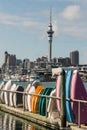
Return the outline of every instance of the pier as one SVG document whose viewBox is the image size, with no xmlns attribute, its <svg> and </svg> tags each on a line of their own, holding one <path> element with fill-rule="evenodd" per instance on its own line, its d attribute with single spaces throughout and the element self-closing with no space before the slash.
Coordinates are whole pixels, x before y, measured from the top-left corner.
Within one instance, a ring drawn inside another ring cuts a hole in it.
<svg viewBox="0 0 87 130">
<path fill-rule="evenodd" d="M 54 119 L 52 119 L 48 118 L 47 114 L 46 112 L 46 116 L 44 116 L 30 112 L 26 110 L 25 109 L 25 102 L 23 106 L 23 104 L 19 104 L 15 107 L 8 106 L 10 105 L 8 103 L 8 105 L 0 103 L 0 110 L 14 115 L 18 117 L 22 118 L 28 121 L 31 121 L 35 123 L 46 127 L 54 130 L 56 129 L 59 130 L 87 130 L 87 126 L 85 125 L 80 124 L 80 115 L 79 113 L 79 117 L 78 124 L 77 124 L 66 122 L 66 127 L 64 128 L 65 127 L 61 127 L 61 122 L 60 115 L 58 118 Z M 51 98 L 61 100 L 61 99 L 56 97 L 50 96 L 41 95 L 31 94 L 24 92 L 17 91 L 17 93 L 15 90 L 15 92 L 7 90 L 0 90 L 8 93 L 12 92 L 10 93 L 16 93 L 23 94 L 23 99 L 24 99 L 26 95 L 37 96 L 47 97 L 46 98 L 46 102 L 48 98 Z M 73 100 L 67 99 L 65 100 L 75 101 L 73 102 L 78 102 L 79 107 L 78 110 L 79 108 L 78 112 L 80 113 L 80 105 L 81 102 L 86 103 L 87 103 L 87 101 Z M 46 111 L 47 113 L 47 109 L 46 107 Z"/>
</svg>

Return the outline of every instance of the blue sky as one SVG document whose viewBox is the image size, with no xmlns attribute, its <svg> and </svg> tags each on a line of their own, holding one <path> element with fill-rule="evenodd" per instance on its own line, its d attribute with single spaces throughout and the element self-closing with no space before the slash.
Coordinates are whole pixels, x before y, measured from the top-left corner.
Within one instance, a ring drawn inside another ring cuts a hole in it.
<svg viewBox="0 0 87 130">
<path fill-rule="evenodd" d="M 52 57 L 69 57 L 71 51 L 78 50 L 80 55 L 80 64 L 87 64 L 87 0 L 0 0 L 0 64 L 1 66 L 4 61 L 4 52 L 6 51 L 11 54 L 16 54 L 17 59 L 21 59 L 28 58 L 31 60 L 29 61 L 33 61 L 38 57 L 47 56 L 48 54 L 48 43 L 47 34 L 46 32 L 48 29 L 49 22 L 50 8 L 52 8 L 52 20 L 54 33 L 52 47 Z"/>
</svg>

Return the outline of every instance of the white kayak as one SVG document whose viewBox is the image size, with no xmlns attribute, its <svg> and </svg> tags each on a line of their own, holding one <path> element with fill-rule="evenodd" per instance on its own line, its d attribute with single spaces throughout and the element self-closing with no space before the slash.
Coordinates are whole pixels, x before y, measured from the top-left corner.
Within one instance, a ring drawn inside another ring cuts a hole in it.
<svg viewBox="0 0 87 130">
<path fill-rule="evenodd" d="M 0 84 L 0 90 L 4 90 L 3 89 L 5 85 L 5 82 L 1 81 L 3 82 Z M 3 95 L 3 93 L 4 92 L 0 91 L 0 102 L 2 102 L 2 101 L 3 97 L 2 99 Z M 2 96 L 1 97 L 1 95 L 2 95 Z"/>
<path fill-rule="evenodd" d="M 5 104 L 8 105 L 9 103 L 9 93 L 8 92 L 4 92 L 4 94 Z M 9 80 L 6 84 L 4 90 L 9 90 L 11 86 L 11 80 Z"/>
<path fill-rule="evenodd" d="M 48 118 L 54 119 L 59 117 L 59 114 L 57 108 L 56 99 L 50 98 L 47 109 L 48 114 Z M 56 89 L 55 89 L 51 92 L 50 96 L 56 97 Z"/>
<path fill-rule="evenodd" d="M 28 95 L 27 97 L 28 103 L 28 109 L 30 113 L 32 110 L 32 100 L 33 96 L 32 95 Z M 33 94 L 35 93 L 35 87 L 33 86 L 31 86 L 30 91 L 29 89 L 28 93 Z"/>
<path fill-rule="evenodd" d="M 14 106 L 13 101 L 13 97 L 14 93 L 12 92 L 10 92 L 9 97 L 9 106 Z M 15 91 L 16 87 L 16 84 L 13 84 L 11 87 L 10 91 Z"/>
<path fill-rule="evenodd" d="M 2 91 L 1 94 L 1 102 L 6 104 L 7 106 L 8 104 L 9 99 L 8 95 L 9 97 L 8 92 Z M 3 90 L 9 90 L 11 86 L 11 80 L 9 80 L 4 86 L 2 89 Z"/>
<path fill-rule="evenodd" d="M 23 95 L 23 105 L 27 111 L 28 110 L 28 95 L 25 95 L 25 99 Z M 28 86 L 24 89 L 24 92 L 28 93 L 31 87 L 31 84 L 29 83 Z M 25 105 L 25 106 L 24 105 Z"/>
</svg>

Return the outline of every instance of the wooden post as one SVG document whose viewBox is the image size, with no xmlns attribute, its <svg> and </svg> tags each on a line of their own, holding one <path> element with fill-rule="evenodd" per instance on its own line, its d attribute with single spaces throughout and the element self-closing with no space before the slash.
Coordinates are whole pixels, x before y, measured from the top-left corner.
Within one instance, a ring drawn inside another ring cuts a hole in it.
<svg viewBox="0 0 87 130">
<path fill-rule="evenodd" d="M 66 127 L 66 92 L 65 83 L 66 85 L 65 78 L 65 72 L 62 68 L 61 75 L 62 75 L 62 79 L 61 92 L 61 127 Z"/>
<path fill-rule="evenodd" d="M 23 105 L 23 109 L 25 112 L 25 98 L 26 94 L 24 92 L 23 97 L 23 103 L 24 101 Z"/>
</svg>

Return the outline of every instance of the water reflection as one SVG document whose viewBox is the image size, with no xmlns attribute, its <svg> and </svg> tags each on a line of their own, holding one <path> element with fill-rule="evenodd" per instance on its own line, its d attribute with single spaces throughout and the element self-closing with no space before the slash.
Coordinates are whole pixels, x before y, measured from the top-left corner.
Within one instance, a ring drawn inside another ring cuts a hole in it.
<svg viewBox="0 0 87 130">
<path fill-rule="evenodd" d="M 50 129 L 40 126 L 31 122 L 25 121 L 27 120 L 23 120 L 19 118 L 18 118 L 7 113 L 1 112 L 0 110 L 0 130 L 50 130 Z"/>
</svg>

